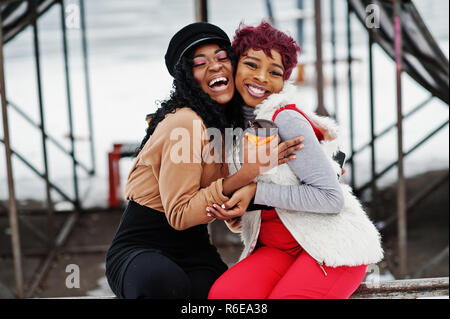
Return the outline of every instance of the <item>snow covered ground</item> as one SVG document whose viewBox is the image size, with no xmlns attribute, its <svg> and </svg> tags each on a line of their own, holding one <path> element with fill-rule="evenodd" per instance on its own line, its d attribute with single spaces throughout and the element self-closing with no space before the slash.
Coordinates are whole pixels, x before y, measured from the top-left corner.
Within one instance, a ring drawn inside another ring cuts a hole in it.
<svg viewBox="0 0 450 319">
<path fill-rule="evenodd" d="M 106 206 L 108 193 L 107 154 L 116 142 L 139 142 L 145 134 L 145 115 L 157 109 L 156 101 L 166 98 L 171 88 L 171 78 L 165 68 L 163 57 L 171 35 L 184 25 L 194 20 L 194 1 L 174 0 L 169 1 L 155 0 L 90 0 L 86 2 L 88 31 L 90 75 L 97 175 L 90 179 L 82 170 L 78 170 L 81 177 L 80 191 L 84 207 Z M 47 132 L 69 149 L 68 119 L 62 50 L 59 9 L 53 8 L 39 21 L 45 118 Z M 7 87 L 7 97 L 13 103 L 20 106 L 33 120 L 40 123 L 31 29 L 24 32 L 5 47 Z M 370 138 L 367 35 L 355 18 L 354 25 L 355 43 L 353 55 L 361 60 L 354 65 L 354 91 L 356 147 L 366 144 Z M 78 159 L 90 167 L 87 121 L 79 29 L 75 26 L 69 33 L 71 83 Z M 379 132 L 396 120 L 395 65 L 380 49 L 375 48 L 375 75 L 376 131 Z M 224 28 L 231 37 L 240 20 L 250 24 L 258 23 L 266 14 L 263 0 L 246 1 L 230 0 L 225 2 L 210 1 L 210 20 Z M 406 175 L 410 176 L 430 170 L 448 168 L 449 137 L 448 126 L 406 160 Z M 40 134 L 13 111 L 9 109 L 11 146 L 42 171 L 43 165 Z M 405 151 L 449 117 L 448 105 L 434 99 L 429 105 L 405 123 Z M 416 0 L 416 6 L 448 57 L 448 0 Z M 45 200 L 45 184 L 20 162 L 13 160 L 17 199 Z M 49 156 L 50 178 L 68 194 L 73 195 L 71 160 L 49 143 Z M 339 64 L 338 69 L 339 91 L 338 116 L 341 126 L 344 149 L 349 149 L 347 73 L 345 64 Z M 396 134 L 393 130 L 376 143 L 378 171 L 396 159 Z M 404 107 L 405 113 L 425 100 L 430 95 L 405 74 L 404 79 Z M 346 55 L 344 2 L 338 1 L 337 29 L 338 55 L 343 59 Z M 365 183 L 370 176 L 370 153 L 368 149 L 356 157 L 356 181 L 358 185 Z M 308 20 L 305 25 L 305 43 L 300 62 L 311 62 L 314 58 L 314 44 L 313 20 Z M 3 144 L 0 144 L 0 199 L 6 199 L 8 195 Z M 303 108 L 316 108 L 316 95 L 313 85 L 303 85 L 298 88 L 304 97 Z M 325 92 L 326 106 L 333 113 L 332 73 L 329 66 L 325 66 L 326 87 Z M 276 0 L 275 13 L 281 16 L 295 7 L 295 0 Z M 324 5 L 325 58 L 331 58 L 331 47 L 329 43 L 328 8 Z M 282 21 L 276 26 L 296 36 L 296 27 L 294 21 Z M 396 180 L 395 168 L 380 181 L 381 187 Z M 123 159 L 120 164 L 123 180 L 131 165 L 132 159 Z M 314 83 L 314 67 L 306 66 L 306 83 Z M 61 210 L 67 206 L 55 192 L 51 194 Z M 305 2 L 307 10 L 311 8 L 312 0 Z"/>
</svg>

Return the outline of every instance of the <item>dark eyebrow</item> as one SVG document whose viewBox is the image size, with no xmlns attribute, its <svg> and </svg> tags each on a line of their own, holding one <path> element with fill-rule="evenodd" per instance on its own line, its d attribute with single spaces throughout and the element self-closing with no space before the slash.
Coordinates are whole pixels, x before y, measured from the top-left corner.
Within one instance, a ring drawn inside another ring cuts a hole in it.
<svg viewBox="0 0 450 319">
<path fill-rule="evenodd" d="M 244 57 L 255 60 L 260 62 L 262 60 L 256 57 L 250 56 L 248 56 L 248 55 Z M 280 68 L 284 73 L 284 68 L 280 65 L 276 63 L 272 63 L 273 66 Z"/>
<path fill-rule="evenodd" d="M 218 49 L 213 53 L 216 54 L 220 52 L 223 51 L 227 52 L 226 51 L 225 49 L 218 48 L 220 49 Z M 193 57 L 194 58 L 201 57 L 205 57 L 205 55 L 203 54 L 199 54 Z"/>
<path fill-rule="evenodd" d="M 245 58 L 247 58 L 252 59 L 257 61 L 261 61 L 259 58 L 251 56 L 246 55 Z"/>
</svg>

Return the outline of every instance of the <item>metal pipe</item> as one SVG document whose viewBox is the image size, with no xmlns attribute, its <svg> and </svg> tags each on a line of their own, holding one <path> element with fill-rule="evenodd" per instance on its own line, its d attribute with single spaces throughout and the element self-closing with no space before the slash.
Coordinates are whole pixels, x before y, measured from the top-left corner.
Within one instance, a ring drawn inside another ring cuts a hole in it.
<svg viewBox="0 0 450 319">
<path fill-rule="evenodd" d="M 71 215 L 67 217 L 58 235 L 55 240 L 53 249 L 51 249 L 46 258 L 40 266 L 38 270 L 32 280 L 27 293 L 27 299 L 33 296 L 35 291 L 41 282 L 45 277 L 50 269 L 51 263 L 55 257 L 59 249 L 62 248 L 80 215 L 79 211 L 74 211 Z"/>
<path fill-rule="evenodd" d="M 207 22 L 208 20 L 207 0 L 195 0 L 195 11 L 196 21 L 199 22 Z"/>
<path fill-rule="evenodd" d="M 26 215 L 41 216 L 46 214 L 47 212 L 48 211 L 43 208 L 38 208 L 22 207 L 24 208 L 20 208 L 20 211 L 21 215 Z M 87 214 L 98 213 L 113 213 L 118 211 L 122 212 L 123 208 L 123 207 L 113 209 L 104 207 L 106 208 L 90 208 L 83 209 L 83 215 Z M 1 205 L 0 206 L 0 220 L 3 218 L 8 218 L 6 210 L 8 209 Z M 68 214 L 73 212 L 73 210 L 58 210 L 58 215 L 61 216 Z"/>
<path fill-rule="evenodd" d="M 417 143 L 406 152 L 404 156 L 407 156 L 418 148 L 428 140 L 449 124 L 449 120 L 446 120 L 434 130 L 425 136 L 422 140 Z"/>
<path fill-rule="evenodd" d="M 35 174 L 39 176 L 40 178 L 45 179 L 45 178 L 44 174 L 43 174 L 31 164 L 19 153 L 17 151 L 11 150 L 12 154 L 13 154 L 23 163 L 32 170 Z M 59 188 L 56 185 L 49 181 L 49 187 L 53 189 L 59 194 L 66 200 L 71 202 L 71 203 L 75 204 L 72 199 Z"/>
<path fill-rule="evenodd" d="M 354 142 L 354 133 L 353 110 L 353 92 L 352 69 L 352 52 L 351 15 L 352 10 L 351 6 L 350 1 L 347 1 L 347 15 L 346 19 L 347 29 L 347 48 L 348 54 L 347 58 L 348 68 L 348 80 L 349 102 L 349 123 L 350 129 L 349 127 L 350 135 L 350 152 L 352 159 L 351 166 L 350 171 L 351 169 L 351 185 L 354 189 L 355 185 L 355 166 L 354 153 L 355 149 Z"/>
<path fill-rule="evenodd" d="M 0 3 L 0 5 L 4 6 L 12 3 L 15 2 L 24 1 L 22 0 L 1 0 Z"/>
<path fill-rule="evenodd" d="M 414 275 L 418 278 L 423 277 L 427 270 L 428 269 L 433 268 L 442 262 L 444 259 L 448 259 L 449 253 L 449 246 L 447 246 L 430 260 L 425 263 Z"/>
<path fill-rule="evenodd" d="M 407 209 L 409 216 L 416 211 L 413 209 L 421 202 L 435 191 L 444 183 L 449 180 L 449 175 L 447 171 L 447 174 L 438 179 L 429 185 L 419 193 L 415 195 L 412 199 L 408 201 L 407 205 Z M 384 231 L 392 226 L 397 219 L 398 215 L 392 215 L 377 228 Z"/>
<path fill-rule="evenodd" d="M 351 297 L 361 299 L 365 298 L 376 299 L 415 299 L 419 297 L 448 296 L 449 286 L 449 277 L 442 277 L 440 278 L 426 278 L 402 280 L 385 281 L 379 282 L 374 288 L 374 283 L 370 281 L 368 282 L 363 282 Z"/>
<path fill-rule="evenodd" d="M 413 197 L 412 199 L 408 200 L 407 206 L 407 210 L 408 212 L 412 210 L 427 197 L 435 191 L 443 184 L 447 181 L 448 183 L 449 178 L 449 174 L 447 170 L 447 174 L 443 176 L 434 182 L 430 184 L 418 194 Z"/>
<path fill-rule="evenodd" d="M 304 40 L 304 18 L 300 18 L 296 20 L 297 30 L 297 41 L 300 47 L 303 48 Z M 297 0 L 297 7 L 302 13 L 304 9 L 304 1 L 302 0 Z M 330 0 L 332 1 L 334 0 Z"/>
<path fill-rule="evenodd" d="M 426 99 L 426 100 L 422 102 L 414 108 L 407 113 L 402 116 L 404 120 L 408 118 L 420 110 L 430 102 L 435 97 L 431 96 Z M 381 137 L 385 135 L 391 130 L 396 127 L 396 123 L 390 125 L 384 129 L 376 136 L 375 135 L 375 139 L 379 139 Z M 359 149 L 355 150 L 353 156 L 363 151 L 372 144 L 369 142 L 360 147 Z M 348 163 L 353 161 L 353 157 L 350 157 L 347 161 Z"/>
<path fill-rule="evenodd" d="M 3 35 L 4 44 L 10 41 L 16 36 L 22 32 L 27 26 L 31 25 L 34 19 L 33 15 L 28 15 L 16 25 L 12 28 L 6 31 Z M 38 15 L 41 15 L 48 11 L 50 8 L 60 0 L 41 0 L 37 9 L 38 11 Z M 23 0 L 13 0 L 13 2 L 16 1 L 25 1 Z M 33 0 L 28 0 L 31 1 Z"/>
<path fill-rule="evenodd" d="M 9 197 L 9 221 L 11 232 L 11 242 L 13 254 L 14 272 L 16 288 L 16 293 L 18 298 L 24 298 L 24 282 L 22 257 L 19 228 L 17 203 L 15 195 L 14 180 L 11 157 L 12 153 L 10 145 L 9 130 L 9 126 L 7 108 L 5 77 L 4 67 L 3 44 L 3 21 L 0 13 L 0 89 L 2 110 L 3 128 L 5 151 Z"/>
<path fill-rule="evenodd" d="M 28 298 L 32 298 L 34 294 L 35 291 L 41 282 L 48 272 L 52 262 L 55 257 L 56 253 L 56 249 L 51 249 L 44 261 L 40 264 L 39 268 L 33 276 L 33 277 L 29 286 L 26 297 Z"/>
<path fill-rule="evenodd" d="M 402 83 L 401 79 L 403 66 L 402 65 L 403 52 L 402 51 L 402 33 L 400 13 L 401 11 L 401 2 L 398 0 L 394 0 L 394 15 L 395 37 L 394 41 L 395 47 L 395 58 L 396 66 L 397 88 L 397 134 L 398 146 L 397 144 L 398 162 L 397 166 L 398 168 L 397 199 L 398 231 L 399 274 L 402 279 L 407 275 L 407 229 L 406 194 L 406 183 L 404 173 L 404 165 L 403 161 L 404 157 L 403 148 L 403 127 L 402 104 Z"/>
<path fill-rule="evenodd" d="M 325 116 L 329 115 L 324 105 L 324 88 L 323 65 L 322 36 L 322 15 L 321 17 L 322 9 L 321 4 L 322 0 L 315 0 L 315 30 L 316 52 L 316 80 L 318 104 L 316 112 L 320 115 Z"/>
<path fill-rule="evenodd" d="M 265 0 L 266 8 L 269 20 L 272 25 L 275 25 L 275 20 L 273 10 L 272 4 L 271 0 Z"/>
<path fill-rule="evenodd" d="M 90 85 L 89 70 L 88 51 L 86 19 L 86 12 L 84 4 L 84 0 L 79 0 L 80 8 L 80 14 L 81 32 L 82 44 L 84 72 L 85 86 L 86 96 L 86 100 L 88 119 L 89 136 L 90 144 L 90 151 L 91 155 L 92 169 L 89 175 L 95 175 L 96 169 L 95 149 L 94 138 L 93 122 L 92 117 L 92 103 Z"/>
<path fill-rule="evenodd" d="M 60 2 L 61 23 L 63 48 L 64 60 L 64 66 L 66 87 L 67 105 L 68 111 L 69 133 L 71 151 L 70 155 L 72 159 L 72 165 L 73 185 L 74 191 L 75 205 L 78 209 L 80 205 L 78 183 L 77 168 L 76 153 L 74 135 L 72 109 L 71 84 L 70 85 L 69 68 L 68 51 L 67 36 L 65 18 L 65 8 L 64 1 Z"/>
<path fill-rule="evenodd" d="M 449 122 L 448 120 L 439 125 L 436 129 L 431 132 L 423 139 L 417 143 L 411 148 L 406 152 L 403 154 L 403 158 L 408 156 L 441 130 L 450 123 Z M 397 165 L 397 161 L 394 161 L 378 173 L 376 175 L 376 179 L 378 179 L 385 174 L 391 169 Z M 371 185 L 371 181 L 367 182 L 369 183 L 366 183 L 362 186 L 356 189 L 355 188 L 355 192 L 360 193 Z"/>
<path fill-rule="evenodd" d="M 37 84 L 38 94 L 38 99 L 40 119 L 41 125 L 40 124 L 42 147 L 43 152 L 44 173 L 42 174 L 45 181 L 46 189 L 46 195 L 48 211 L 49 237 L 49 246 L 53 242 L 52 237 L 52 225 L 54 217 L 54 209 L 51 197 L 51 188 L 49 178 L 47 144 L 47 139 L 46 135 L 43 96 L 42 89 L 41 74 L 40 59 L 39 36 L 37 21 L 38 16 L 37 7 L 38 3 L 37 0 L 30 0 L 31 10 L 31 14 L 33 17 L 32 25 L 33 31 L 34 51 L 36 67 Z M 53 247 L 49 247 L 50 249 Z"/>
<path fill-rule="evenodd" d="M 31 232 L 39 239 L 43 241 L 45 243 L 47 243 L 49 239 L 48 236 L 48 234 L 46 234 L 37 227 L 31 223 L 28 219 L 26 215 L 20 214 L 19 217 L 19 219 L 22 225 L 24 226 Z M 48 214 L 48 210 L 46 213 Z"/>
<path fill-rule="evenodd" d="M 372 180 L 371 185 L 371 201 L 370 208 L 371 217 L 376 221 L 377 203 L 377 190 L 376 167 L 376 159 L 375 142 L 376 138 L 375 129 L 375 107 L 374 80 L 374 70 L 373 66 L 374 62 L 373 51 L 373 47 L 374 43 L 372 34 L 373 30 L 369 30 L 369 86 L 370 92 L 369 96 L 370 102 L 370 129 L 371 139 L 370 143 L 371 149 L 371 176 Z"/>
<path fill-rule="evenodd" d="M 337 83 L 337 67 L 336 69 L 337 64 L 336 31 L 335 8 L 335 0 L 330 0 L 330 4 L 331 34 L 332 55 L 333 85 L 333 91 L 334 113 L 334 118 L 338 123 L 338 106 Z"/>
<path fill-rule="evenodd" d="M 40 125 L 34 122 L 35 121 L 23 111 L 16 105 L 10 101 L 7 101 L 9 107 L 10 107 L 18 113 L 22 118 L 26 120 L 29 124 L 38 129 L 40 129 Z M 63 153 L 70 156 L 71 153 L 68 150 L 67 151 L 63 145 L 50 135 L 45 132 L 44 132 L 48 141 L 50 142 Z M 90 169 L 84 164 L 75 159 L 74 159 L 77 165 L 81 168 L 86 172 L 89 173 Z"/>
<path fill-rule="evenodd" d="M 110 247 L 110 244 L 105 244 L 103 245 L 99 244 L 97 245 L 69 246 L 63 247 L 65 248 L 61 251 L 65 254 L 96 254 L 101 253 L 106 254 Z M 23 255 L 27 257 L 41 257 L 47 258 L 48 254 L 49 254 L 48 250 L 45 250 L 41 248 L 36 248 L 32 249 L 27 249 L 23 251 Z M 11 258 L 12 254 L 8 251 L 0 251 L 0 258 Z"/>
</svg>

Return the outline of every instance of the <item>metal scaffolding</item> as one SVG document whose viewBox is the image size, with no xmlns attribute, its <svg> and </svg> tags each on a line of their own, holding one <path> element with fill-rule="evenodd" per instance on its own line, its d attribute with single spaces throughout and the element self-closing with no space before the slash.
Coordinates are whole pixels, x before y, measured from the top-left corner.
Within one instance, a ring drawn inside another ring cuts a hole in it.
<svg viewBox="0 0 450 319">
<path fill-rule="evenodd" d="M 0 142 L 4 143 L 9 195 L 7 211 L 11 230 L 11 245 L 14 264 L 16 290 L 15 295 L 19 298 L 32 296 L 37 287 L 47 272 L 52 261 L 65 242 L 83 209 L 80 201 L 77 169 L 83 170 L 90 175 L 95 175 L 95 162 L 89 72 L 88 52 L 84 0 L 78 0 L 81 22 L 81 42 L 82 46 L 91 161 L 90 165 L 86 165 L 77 158 L 77 148 L 72 115 L 73 111 L 69 61 L 69 56 L 64 0 L 0 0 L 0 86 L 3 126 L 3 138 Z M 347 70 L 350 146 L 349 158 L 351 183 L 357 195 L 361 195 L 365 190 L 370 190 L 371 200 L 371 213 L 376 215 L 377 205 L 377 181 L 393 168 L 397 168 L 398 175 L 397 212 L 384 221 L 383 226 L 379 229 L 384 230 L 397 223 L 399 260 L 396 275 L 399 279 L 407 276 L 407 213 L 417 203 L 448 181 L 448 174 L 436 181 L 408 200 L 406 196 L 406 184 L 403 168 L 404 158 L 414 152 L 444 128 L 448 126 L 448 119 L 424 137 L 408 150 L 403 149 L 403 123 L 414 114 L 425 107 L 434 99 L 439 99 L 448 104 L 448 93 L 445 93 L 445 81 L 440 81 L 442 73 L 448 77 L 448 59 L 443 66 L 428 59 L 425 65 L 436 78 L 439 86 L 434 87 L 418 74 L 403 53 L 405 49 L 409 50 L 408 59 L 415 54 L 408 44 L 403 27 L 402 13 L 408 12 L 418 23 L 424 32 L 429 44 L 433 48 L 433 39 L 419 19 L 411 2 L 398 0 L 388 1 L 338 0 L 347 3 L 346 22 L 346 40 L 347 52 L 345 61 Z M 42 96 L 42 88 L 38 18 L 55 5 L 60 9 L 66 95 L 67 101 L 70 145 L 69 150 L 48 134 L 44 120 L 45 106 Z M 354 58 L 352 50 L 352 18 L 356 17 L 364 24 L 360 9 L 374 2 L 385 10 L 386 22 L 396 32 L 392 38 L 382 29 L 368 29 L 368 48 L 370 96 L 369 100 L 370 116 L 370 141 L 357 149 L 354 140 L 354 94 L 353 71 Z M 5 85 L 4 58 L 3 52 L 4 46 L 27 28 L 32 28 L 34 55 L 37 78 L 39 117 L 41 122 L 37 123 L 17 105 L 8 99 Z M 21 162 L 45 182 L 47 213 L 49 230 L 46 235 L 22 219 L 16 198 L 13 170 L 13 159 Z M 397 77 L 397 100 L 393 103 L 397 108 L 397 120 L 376 135 L 374 111 L 375 103 L 373 47 L 379 44 L 396 63 Z M 40 131 L 44 167 L 43 171 L 38 169 L 22 155 L 11 147 L 9 131 L 8 111 L 15 112 L 31 125 Z M 48 241 L 48 249 L 45 253 L 46 257 L 30 282 L 25 284 L 19 226 L 19 221 L 44 241 Z M 72 182 L 75 196 L 70 196 L 49 179 L 48 155 L 47 144 L 52 144 L 71 159 Z M 322 49 L 323 40 L 322 29 L 323 19 L 321 13 L 322 0 L 315 0 L 315 24 L 316 66 L 318 74 L 316 85 L 319 111 L 324 114 L 331 113 L 324 105 L 323 92 L 324 87 Z M 402 73 L 407 73 L 432 94 L 406 114 L 402 108 L 401 79 Z M 382 169 L 377 169 L 375 146 L 378 140 L 392 130 L 397 131 L 397 159 Z M 335 0 L 330 0 L 331 37 L 332 53 L 334 116 L 337 116 L 338 102 L 338 88 L 336 68 L 339 59 L 337 55 Z M 56 230 L 54 224 L 54 204 L 51 196 L 52 191 L 73 204 L 74 210 L 69 213 L 62 227 Z M 356 157 L 369 147 L 371 154 L 371 179 L 360 185 L 356 185 Z M 195 20 L 200 21 L 208 21 L 208 0 L 195 0 Z M 5 18 L 25 3 L 28 8 L 12 23 L 4 24 Z M 271 22 L 276 23 L 276 13 L 270 0 L 266 0 L 266 5 Z M 429 264 L 435 264 L 448 254 L 448 245 Z M 438 58 L 443 59 L 441 54 L 433 49 Z M 296 3 L 303 5 L 303 0 Z M 422 266 L 421 271 L 429 265 Z"/>
<path fill-rule="evenodd" d="M 95 163 L 89 77 L 84 0 L 78 0 L 80 12 L 82 49 L 83 53 L 85 87 L 86 93 L 86 105 L 88 117 L 89 140 L 91 153 L 91 162 L 89 167 L 77 159 L 76 142 L 73 124 L 71 84 L 70 79 L 69 54 L 64 0 L 0 0 L 1 9 L 0 22 L 0 79 L 4 138 L 0 141 L 4 144 L 6 157 L 9 195 L 9 202 L 7 208 L 11 231 L 16 289 L 15 295 L 19 298 L 32 296 L 36 288 L 47 272 L 56 253 L 64 244 L 82 209 L 79 196 L 78 175 L 77 169 L 81 169 L 91 176 L 95 174 Z M 49 134 L 45 124 L 45 104 L 43 100 L 43 95 L 41 69 L 41 54 L 39 36 L 38 19 L 55 5 L 60 7 L 62 41 L 64 61 L 64 69 L 69 129 L 70 149 L 65 147 Z M 39 123 L 37 123 L 16 104 L 8 100 L 5 84 L 6 78 L 4 71 L 4 46 L 27 28 L 32 28 L 33 42 L 39 112 Z M 14 158 L 24 164 L 41 179 L 45 181 L 46 188 L 47 234 L 43 233 L 28 222 L 20 213 L 15 194 L 12 162 Z M 8 117 L 8 110 L 14 111 L 30 125 L 40 131 L 44 167 L 43 171 L 39 170 L 26 158 L 17 151 L 11 148 Z M 32 232 L 43 241 L 47 243 L 46 258 L 29 283 L 25 283 L 23 272 L 23 263 L 19 229 L 19 220 Z M 72 160 L 72 178 L 74 195 L 70 196 L 49 179 L 48 148 L 50 143 Z M 54 203 L 51 196 L 53 190 L 63 198 L 73 204 L 74 210 L 70 212 L 61 228 L 57 232 L 55 228 L 54 217 Z"/>
<path fill-rule="evenodd" d="M 350 99 L 350 126 L 351 152 L 350 156 L 352 185 L 358 195 L 369 189 L 371 198 L 370 209 L 372 218 L 377 219 L 378 197 L 377 181 L 393 168 L 397 168 L 397 208 L 396 213 L 380 224 L 380 230 L 385 230 L 397 221 L 397 240 L 398 260 L 391 263 L 397 266 L 394 271 L 397 278 L 408 278 L 407 259 L 407 226 L 408 212 L 418 203 L 418 199 L 422 200 L 448 181 L 448 173 L 435 181 L 431 181 L 430 186 L 408 199 L 406 193 L 406 180 L 404 172 L 404 159 L 418 149 L 444 128 L 448 126 L 449 120 L 445 120 L 408 150 L 404 150 L 403 139 L 404 141 L 403 125 L 413 114 L 422 109 L 435 99 L 439 99 L 448 105 L 448 60 L 443 54 L 424 24 L 413 3 L 408 1 L 398 0 L 390 1 L 348 0 L 347 26 L 348 56 L 348 69 L 349 79 L 348 88 Z M 352 36 L 351 17 L 353 13 L 365 27 L 369 36 L 368 46 L 369 50 L 369 90 L 370 124 L 371 140 L 356 150 L 354 146 L 353 110 L 352 53 Z M 375 133 L 374 69 L 373 46 L 378 45 L 395 61 L 396 71 L 396 98 L 397 121 L 388 126 L 378 134 Z M 432 94 L 407 113 L 403 112 L 402 79 L 402 73 L 407 73 L 422 86 Z M 376 170 L 376 141 L 394 129 L 397 133 L 397 159 L 382 169 Z M 355 159 L 361 152 L 370 147 L 371 156 L 371 179 L 361 185 L 355 186 Z M 381 27 L 375 28 L 368 26 L 365 20 L 368 5 L 376 5 L 379 10 Z M 418 48 L 413 46 L 414 40 L 411 35 L 413 29 L 416 37 L 421 36 L 428 48 Z M 434 84 L 430 83 L 423 74 L 423 70 L 416 69 L 415 63 L 421 63 L 426 71 L 436 80 Z M 421 49 L 433 52 L 433 56 L 426 56 Z M 386 31 L 390 29 L 394 30 L 393 35 Z M 409 15 L 408 19 L 404 18 Z"/>
</svg>

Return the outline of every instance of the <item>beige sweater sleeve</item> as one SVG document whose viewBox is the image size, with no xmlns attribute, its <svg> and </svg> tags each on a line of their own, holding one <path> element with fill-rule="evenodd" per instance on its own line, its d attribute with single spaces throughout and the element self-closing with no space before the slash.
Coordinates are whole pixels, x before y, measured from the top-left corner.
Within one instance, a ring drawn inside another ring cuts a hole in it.
<svg viewBox="0 0 450 319">
<path fill-rule="evenodd" d="M 158 181 L 160 197 L 167 218 L 170 225 L 177 230 L 183 230 L 201 224 L 209 223 L 212 219 L 206 215 L 206 207 L 215 203 L 220 205 L 230 199 L 222 194 L 222 187 L 223 177 L 213 181 L 206 187 L 201 187 L 204 163 L 202 159 L 202 152 L 208 142 L 205 138 L 205 126 L 198 116 L 191 111 L 182 111 L 182 110 L 168 116 L 159 124 L 152 137 L 152 145 L 160 145 L 160 155 L 152 153 L 146 154 L 143 158 L 143 162 L 148 161 L 154 170 L 154 174 Z"/>
</svg>

